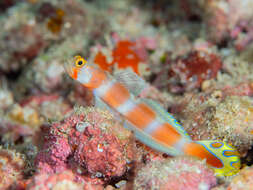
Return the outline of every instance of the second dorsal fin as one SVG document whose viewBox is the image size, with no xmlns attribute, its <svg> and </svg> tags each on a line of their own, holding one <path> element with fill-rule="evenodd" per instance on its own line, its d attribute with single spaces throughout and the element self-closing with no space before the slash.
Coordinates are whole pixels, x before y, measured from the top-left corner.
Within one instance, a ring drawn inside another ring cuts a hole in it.
<svg viewBox="0 0 253 190">
<path fill-rule="evenodd" d="M 127 69 L 115 72 L 114 76 L 116 80 L 122 84 L 135 96 L 139 96 L 143 90 L 149 87 L 149 84 L 143 79 L 135 73 L 130 69 L 129 68 Z"/>
</svg>

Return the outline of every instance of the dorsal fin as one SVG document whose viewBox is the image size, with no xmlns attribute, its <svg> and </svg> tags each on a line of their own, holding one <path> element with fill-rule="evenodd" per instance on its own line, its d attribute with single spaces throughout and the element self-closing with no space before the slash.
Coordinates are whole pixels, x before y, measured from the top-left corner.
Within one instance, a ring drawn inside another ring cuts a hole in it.
<svg viewBox="0 0 253 190">
<path fill-rule="evenodd" d="M 143 90 L 148 88 L 149 86 L 149 84 L 144 81 L 146 80 L 143 79 L 131 70 L 132 69 L 126 68 L 128 69 L 122 70 L 115 72 L 114 76 L 116 80 L 122 84 L 135 96 L 139 96 Z"/>
</svg>

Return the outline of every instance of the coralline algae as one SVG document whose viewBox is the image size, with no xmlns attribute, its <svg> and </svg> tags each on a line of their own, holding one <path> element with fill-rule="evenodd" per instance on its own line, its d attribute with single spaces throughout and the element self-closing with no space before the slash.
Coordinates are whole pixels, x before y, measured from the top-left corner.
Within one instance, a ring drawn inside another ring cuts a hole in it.
<svg viewBox="0 0 253 190">
<path fill-rule="evenodd" d="M 160 161 L 151 162 L 139 170 L 135 179 L 134 184 L 134 189 L 139 190 L 156 190 L 160 189 L 167 190 L 193 190 L 197 189 L 202 190 L 206 190 L 210 189 L 216 185 L 216 179 L 211 169 L 206 166 L 202 161 L 198 161 L 189 157 L 179 157 L 177 158 Z"/>
<path fill-rule="evenodd" d="M 38 154 L 36 161 L 36 165 L 39 171 L 50 173 L 60 172 L 71 168 L 75 171 L 75 175 L 80 177 L 89 175 L 94 178 L 98 177 L 99 178 L 103 177 L 104 181 L 108 178 L 122 176 L 128 169 L 128 163 L 130 163 L 133 158 L 133 150 L 131 140 L 131 133 L 125 129 L 116 121 L 112 117 L 109 113 L 92 108 L 82 109 L 82 114 L 69 117 L 60 123 L 56 123 L 46 129 L 47 131 L 45 135 L 45 143 L 42 149 Z"/>
</svg>

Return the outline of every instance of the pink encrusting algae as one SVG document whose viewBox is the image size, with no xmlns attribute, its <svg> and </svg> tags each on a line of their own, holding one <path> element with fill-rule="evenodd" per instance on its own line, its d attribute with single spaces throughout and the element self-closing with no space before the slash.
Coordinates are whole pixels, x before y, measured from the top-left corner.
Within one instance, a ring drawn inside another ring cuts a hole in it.
<svg viewBox="0 0 253 190">
<path fill-rule="evenodd" d="M 32 179 L 27 182 L 26 187 L 27 190 L 103 190 L 103 186 L 97 185 L 92 185 L 88 183 L 78 183 L 75 178 L 75 174 L 71 171 L 67 170 L 60 173 L 52 174 L 45 173 L 35 174 Z"/>
<path fill-rule="evenodd" d="M 161 161 L 154 161 L 149 163 L 138 171 L 134 183 L 134 190 L 154 190 L 158 189 L 165 190 L 198 190 L 196 189 L 203 190 L 209 190 L 217 184 L 215 176 L 212 170 L 205 165 L 202 161 L 196 160 L 190 157 L 176 157 L 178 158 L 169 159 Z"/>
<path fill-rule="evenodd" d="M 121 176 L 128 170 L 128 163 L 130 163 L 133 158 L 133 152 L 131 140 L 131 133 L 122 127 L 119 123 L 115 121 L 109 113 L 92 108 L 87 108 L 82 110 L 82 114 L 69 117 L 62 122 L 53 124 L 50 128 L 46 128 L 45 143 L 42 150 L 38 154 L 36 160 L 36 165 L 39 171 L 49 173 L 60 172 L 70 168 L 75 169 L 75 175 L 80 178 L 90 176 L 94 178 L 98 177 L 106 180 L 107 178 Z"/>
</svg>

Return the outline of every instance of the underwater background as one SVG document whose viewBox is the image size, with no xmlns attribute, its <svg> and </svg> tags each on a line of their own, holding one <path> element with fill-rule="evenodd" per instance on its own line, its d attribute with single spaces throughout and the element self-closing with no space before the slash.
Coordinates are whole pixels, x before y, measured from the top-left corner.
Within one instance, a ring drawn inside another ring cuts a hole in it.
<svg viewBox="0 0 253 190">
<path fill-rule="evenodd" d="M 253 0 L 66 0 L 0 0 L 0 190 L 81 190 L 132 190 L 253 190 L 253 153 L 251 149 L 253 142 Z M 157 102 L 177 119 L 192 140 L 215 140 L 225 142 L 236 149 L 241 160 L 240 171 L 233 176 L 223 177 L 217 176 L 211 167 L 201 160 L 188 156 L 172 156 L 153 149 L 144 144 L 135 137 L 133 132 L 125 128 L 110 111 L 95 106 L 92 92 L 70 78 L 64 68 L 64 64 L 77 55 L 84 57 L 89 63 L 93 63 L 112 76 L 119 71 L 130 69 L 145 80 L 151 87 L 140 96 Z"/>
</svg>

